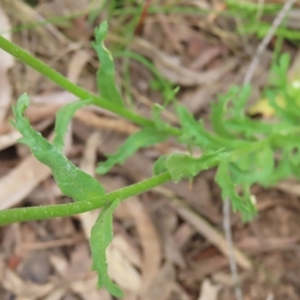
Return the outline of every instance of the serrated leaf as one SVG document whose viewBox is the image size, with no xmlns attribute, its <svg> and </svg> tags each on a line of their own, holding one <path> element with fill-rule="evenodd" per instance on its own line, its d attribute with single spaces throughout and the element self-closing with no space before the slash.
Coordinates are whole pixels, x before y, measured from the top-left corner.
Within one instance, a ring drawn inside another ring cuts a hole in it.
<svg viewBox="0 0 300 300">
<path fill-rule="evenodd" d="M 228 163 L 227 161 L 223 161 L 219 164 L 215 178 L 216 182 L 217 182 L 221 189 L 222 195 L 222 200 L 230 199 L 232 206 L 234 212 L 241 212 L 243 220 L 247 220 L 252 219 L 256 212 L 256 209 L 252 202 L 250 198 L 246 195 L 246 197 L 242 197 L 236 193 L 235 187 L 230 177 L 229 172 Z"/>
<path fill-rule="evenodd" d="M 264 187 L 268 187 L 274 185 L 280 181 L 281 180 L 285 179 L 290 176 L 292 172 L 291 170 L 291 166 L 289 160 L 289 151 L 286 149 L 284 149 L 280 160 L 277 165 L 269 176 L 266 177 L 262 180 L 260 180 L 260 184 Z"/>
<path fill-rule="evenodd" d="M 228 153 L 222 153 L 223 149 L 210 153 L 207 153 L 198 158 L 191 157 L 190 155 L 182 154 L 172 154 L 166 158 L 165 166 L 170 173 L 173 181 L 177 182 L 184 177 L 188 178 L 192 178 L 200 172 L 204 170 L 208 169 L 217 165 L 220 160 L 228 158 Z"/>
<path fill-rule="evenodd" d="M 121 164 L 129 157 L 133 154 L 139 149 L 145 147 L 151 146 L 157 143 L 162 142 L 168 138 L 169 134 L 161 132 L 156 129 L 152 128 L 145 128 L 140 131 L 131 135 L 124 143 L 124 144 L 120 146 L 115 154 L 110 155 L 106 156 L 109 158 L 106 161 L 99 164 L 96 171 L 100 174 L 104 174 L 108 172 L 113 166 L 117 164 Z"/>
<path fill-rule="evenodd" d="M 15 120 L 12 124 L 24 137 L 19 142 L 26 144 L 30 149 L 34 156 L 42 163 L 48 166 L 51 170 L 55 180 L 57 183 L 63 194 L 72 198 L 76 201 L 82 201 L 86 200 L 95 201 L 102 195 L 106 193 L 101 184 L 94 178 L 78 168 L 70 161 L 55 147 L 51 144 L 38 132 L 33 129 L 30 124 L 28 119 L 23 116 L 24 111 L 29 105 L 30 101 L 27 94 L 23 94 L 19 99 L 16 105 L 13 109 Z"/>
<path fill-rule="evenodd" d="M 241 156 L 238 160 L 230 164 L 229 163 L 229 168 L 231 175 L 232 180 L 234 184 L 243 185 L 251 185 L 255 183 L 259 183 L 260 181 L 264 181 L 272 172 L 274 168 L 274 155 L 272 150 L 267 144 L 266 146 L 245 156 Z"/>
<path fill-rule="evenodd" d="M 277 115 L 287 122 L 293 125 L 297 125 L 298 124 L 299 116 L 299 108 L 296 104 L 296 103 L 288 105 L 286 101 L 287 101 L 287 97 L 284 97 L 284 103 L 282 106 L 278 103 L 277 99 L 278 95 L 278 91 L 267 90 L 266 93 L 268 99 L 271 107 L 273 107 Z"/>
<path fill-rule="evenodd" d="M 283 89 L 288 85 L 288 76 L 287 76 L 290 63 L 290 56 L 288 53 L 284 53 L 279 57 L 279 61 L 271 66 L 271 69 L 269 81 L 271 84 L 279 87 Z"/>
<path fill-rule="evenodd" d="M 230 139 L 235 138 L 229 126 L 230 122 L 234 121 L 238 123 L 242 122 L 246 118 L 245 111 L 245 107 L 249 97 L 251 93 L 251 85 L 245 85 L 241 87 L 232 86 L 224 95 L 218 95 L 218 101 L 212 105 L 210 118 L 214 131 L 219 135 L 224 138 Z"/>
<path fill-rule="evenodd" d="M 226 125 L 228 129 L 238 135 L 244 135 L 246 139 L 247 138 L 255 138 L 255 139 L 259 138 L 263 135 L 269 135 L 276 131 L 281 130 L 282 124 L 268 124 L 263 122 L 263 120 L 253 120 L 247 117 L 246 116 L 243 120 L 239 119 L 232 119 L 227 121 Z"/>
<path fill-rule="evenodd" d="M 108 25 L 106 21 L 99 26 L 95 30 L 95 42 L 93 43 L 93 47 L 97 53 L 100 63 L 100 67 L 97 73 L 97 83 L 100 94 L 103 98 L 121 106 L 125 106 L 122 97 L 116 84 L 115 77 L 115 68 L 113 58 L 111 54 L 104 44 L 107 34 Z"/>
<path fill-rule="evenodd" d="M 212 125 L 213 128 L 216 133 L 224 137 L 231 138 L 233 137 L 232 133 L 228 131 L 225 125 L 225 121 L 227 110 L 227 106 L 229 102 L 231 99 L 233 92 L 231 88 L 225 95 L 218 95 L 218 99 L 217 102 L 212 104 L 211 107 L 211 111 L 210 118 Z"/>
<path fill-rule="evenodd" d="M 193 116 L 184 106 L 180 105 L 176 105 L 177 113 L 179 117 L 183 132 L 183 135 L 179 139 L 180 141 L 199 146 L 202 149 L 206 151 L 215 151 L 224 148 L 228 150 L 245 145 L 247 142 L 242 140 L 234 139 L 227 139 L 216 135 L 212 133 L 205 129 L 202 123 L 195 120 Z"/>
<path fill-rule="evenodd" d="M 178 117 L 179 117 L 181 126 L 183 131 L 183 135 L 180 138 L 181 141 L 192 144 L 196 143 L 201 149 L 206 150 L 212 150 L 212 151 L 223 147 L 218 141 L 216 141 L 210 133 L 204 129 L 203 125 L 197 122 L 192 115 L 184 106 L 176 104 L 176 108 Z"/>
<path fill-rule="evenodd" d="M 64 143 L 64 137 L 67 131 L 68 127 L 68 125 L 74 114 L 77 110 L 91 103 L 92 102 L 88 100 L 82 101 L 84 100 L 80 100 L 68 104 L 63 107 L 58 111 L 56 115 L 55 128 L 55 136 L 53 142 L 53 146 L 57 148 L 60 151 L 64 150 L 63 149 Z"/>
<path fill-rule="evenodd" d="M 113 283 L 108 274 L 108 268 L 106 258 L 106 250 L 112 240 L 113 236 L 113 213 L 115 209 L 120 202 L 118 198 L 111 203 L 107 206 L 103 208 L 93 227 L 92 228 L 90 242 L 91 252 L 93 261 L 93 265 L 92 269 L 96 271 L 98 275 L 98 288 L 101 288 L 103 286 L 107 289 L 109 293 L 116 297 L 123 297 L 123 293 L 121 289 L 114 283 Z"/>
<path fill-rule="evenodd" d="M 238 88 L 235 97 L 232 99 L 232 103 L 233 105 L 231 110 L 233 118 L 237 118 L 242 119 L 245 117 L 245 109 L 247 102 L 251 95 L 251 89 L 252 91 L 251 85 L 247 84 L 248 85 L 242 85 L 244 86 Z"/>
</svg>

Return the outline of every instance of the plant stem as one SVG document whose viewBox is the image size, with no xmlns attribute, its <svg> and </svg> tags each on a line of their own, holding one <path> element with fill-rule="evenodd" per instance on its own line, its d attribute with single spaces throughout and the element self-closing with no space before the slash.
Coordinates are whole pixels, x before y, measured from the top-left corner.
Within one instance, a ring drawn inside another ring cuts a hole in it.
<svg viewBox="0 0 300 300">
<path fill-rule="evenodd" d="M 78 86 L 70 81 L 65 77 L 44 63 L 13 43 L 9 41 L 0 35 L 0 48 L 7 52 L 27 65 L 31 67 L 52 81 L 65 90 L 75 95 L 79 98 L 83 100 L 92 99 L 94 104 L 114 113 L 127 119 L 139 125 L 144 126 L 148 126 L 153 127 L 155 126 L 154 122 L 137 114 L 136 114 L 125 108 L 121 107 L 98 96 Z M 177 136 L 181 134 L 181 132 L 179 129 L 169 126 L 165 131 L 173 135 Z"/>
<path fill-rule="evenodd" d="M 69 216 L 93 210 L 102 206 L 100 203 L 110 203 L 117 199 L 124 200 L 132 196 L 140 194 L 164 183 L 171 180 L 170 172 L 166 172 L 161 174 L 115 191 L 106 194 L 99 197 L 98 201 L 91 201 L 89 200 L 64 204 L 32 207 L 16 208 L 0 211 L 0 225 L 10 224 L 16 222 L 20 222 L 38 220 Z"/>
</svg>

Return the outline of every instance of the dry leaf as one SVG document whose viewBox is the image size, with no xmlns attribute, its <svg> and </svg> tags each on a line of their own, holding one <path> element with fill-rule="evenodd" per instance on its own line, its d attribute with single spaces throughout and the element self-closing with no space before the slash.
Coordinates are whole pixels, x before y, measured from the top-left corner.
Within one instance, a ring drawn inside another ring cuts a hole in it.
<svg viewBox="0 0 300 300">
<path fill-rule="evenodd" d="M 127 257 L 121 252 L 119 247 L 114 238 L 111 243 L 108 247 L 106 252 L 108 265 L 108 272 L 111 278 L 123 289 L 128 291 L 137 293 L 140 288 L 141 284 L 141 277 L 137 270 L 134 267 Z"/>
<path fill-rule="evenodd" d="M 207 71 L 202 72 L 198 72 L 185 68 L 181 63 L 178 57 L 168 55 L 167 53 L 161 51 L 154 46 L 150 43 L 145 40 L 138 38 L 136 38 L 132 46 L 133 49 L 138 52 L 153 60 L 155 65 L 164 77 L 175 84 L 179 84 L 186 87 L 191 86 L 211 84 L 219 80 L 223 76 L 238 65 L 238 60 L 233 58 L 227 60 L 221 67 Z"/>
<path fill-rule="evenodd" d="M 70 286 L 70 287 L 74 292 L 79 294 L 84 300 L 112 300 L 112 296 L 104 289 L 97 290 L 97 277 L 95 273 L 95 276 L 93 276 L 83 280 L 73 281 L 72 282 Z"/>
<path fill-rule="evenodd" d="M 28 281 L 24 281 L 14 272 L 9 269 L 0 261 L 0 280 L 1 284 L 6 290 L 11 291 L 14 295 L 21 296 L 27 298 L 31 300 L 39 299 L 47 294 L 56 287 L 52 283 L 48 283 L 43 285 L 35 284 Z"/>
<path fill-rule="evenodd" d="M 202 282 L 200 295 L 198 299 L 199 300 L 217 300 L 219 291 L 220 291 L 221 287 L 220 285 L 213 285 L 209 279 L 206 279 Z"/>
<path fill-rule="evenodd" d="M 156 229 L 151 219 L 145 210 L 142 204 L 137 197 L 132 197 L 125 202 L 124 203 L 128 209 L 134 219 L 135 223 L 141 242 L 143 251 L 142 270 L 142 281 L 141 292 L 145 291 L 151 283 L 152 283 L 158 272 L 161 259 L 161 249 L 159 237 L 157 233 Z"/>
<path fill-rule="evenodd" d="M 0 109 L 0 124 L 2 123 L 7 113 L 10 103 L 11 103 L 12 89 L 11 85 L 7 77 L 7 72 L 14 64 L 14 59 L 11 55 L 4 51 L 5 50 L 0 49 L 0 104 L 1 102 Z M 1 35 L 10 41 L 11 39 L 11 32 L 10 34 L 11 26 L 9 20 L 0 5 L 0 32 L 6 32 Z"/>
<path fill-rule="evenodd" d="M 95 132 L 88 138 L 83 156 L 83 157 L 80 164 L 80 168 L 87 173 L 92 176 L 94 176 L 95 172 L 95 167 L 97 156 L 97 147 L 100 140 L 100 134 L 97 132 Z M 93 210 L 95 211 L 90 211 L 79 215 L 79 218 L 81 221 L 86 238 L 89 239 L 91 234 L 91 230 L 97 219 L 99 214 L 99 210 Z"/>
<path fill-rule="evenodd" d="M 21 162 L 18 166 L 5 176 L 1 178 L 0 183 L 0 210 L 10 208 L 16 205 L 21 201 L 40 183 L 47 178 L 51 174 L 51 170 L 46 166 L 42 164 L 32 156 L 29 156 Z"/>
<path fill-rule="evenodd" d="M 21 134 L 17 131 L 15 130 L 11 131 L 11 132 L 0 136 L 0 151 L 9 147 L 13 145 L 17 142 L 17 140 L 21 138 Z"/>
<path fill-rule="evenodd" d="M 147 291 L 143 296 L 143 300 L 167 300 L 170 295 L 174 287 L 175 271 L 173 265 L 169 263 L 165 263 L 165 265 L 161 268 L 150 287 L 149 287 Z"/>
<path fill-rule="evenodd" d="M 71 81 L 75 83 L 78 81 L 80 74 L 85 66 L 87 64 L 91 57 L 88 52 L 84 51 L 79 49 L 80 50 L 75 51 L 75 53 L 72 57 L 70 62 L 68 68 L 67 78 Z"/>
</svg>

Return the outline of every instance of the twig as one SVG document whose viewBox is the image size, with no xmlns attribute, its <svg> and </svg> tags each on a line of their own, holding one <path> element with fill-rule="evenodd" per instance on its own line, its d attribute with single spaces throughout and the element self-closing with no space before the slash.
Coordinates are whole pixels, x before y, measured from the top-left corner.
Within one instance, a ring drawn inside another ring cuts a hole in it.
<svg viewBox="0 0 300 300">
<path fill-rule="evenodd" d="M 288 12 L 292 6 L 296 1 L 297 0 L 287 0 L 278 14 L 274 20 L 271 27 L 269 31 L 257 48 L 256 52 L 252 61 L 249 67 L 244 79 L 243 84 L 248 84 L 250 83 L 253 76 L 256 68 L 259 62 L 260 57 L 266 48 L 273 36 L 275 32 Z"/>
<path fill-rule="evenodd" d="M 225 199 L 223 205 L 223 225 L 225 233 L 227 243 L 228 251 L 228 257 L 230 265 L 230 269 L 232 278 L 234 285 L 234 289 L 236 297 L 237 300 L 243 300 L 242 290 L 241 289 L 240 284 L 237 267 L 235 256 L 233 250 L 233 244 L 231 228 L 230 215 L 230 211 L 231 207 L 229 199 Z"/>
<path fill-rule="evenodd" d="M 208 240 L 212 244 L 218 248 L 225 256 L 229 256 L 229 250 L 227 244 L 226 238 L 213 226 L 205 219 L 199 214 L 192 209 L 181 200 L 175 196 L 173 192 L 170 190 L 161 186 L 154 188 L 154 190 L 164 195 L 172 200 L 171 205 L 177 212 L 179 216 L 195 228 L 195 230 Z M 245 270 L 251 270 L 252 266 L 251 262 L 248 257 L 241 252 L 237 247 L 233 247 L 232 251 L 238 265 Z"/>
</svg>

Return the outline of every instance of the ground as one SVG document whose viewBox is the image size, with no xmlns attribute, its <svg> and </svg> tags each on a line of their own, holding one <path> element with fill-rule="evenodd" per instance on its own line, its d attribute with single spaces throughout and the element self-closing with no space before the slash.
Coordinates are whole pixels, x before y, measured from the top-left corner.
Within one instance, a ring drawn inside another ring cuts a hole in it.
<svg viewBox="0 0 300 300">
<path fill-rule="evenodd" d="M 153 104 L 162 103 L 175 87 L 181 87 L 176 99 L 196 116 L 208 122 L 211 104 L 232 85 L 241 84 L 261 37 L 263 25 L 270 24 L 284 1 L 266 1 L 266 5 L 279 5 L 268 15 L 254 16 L 244 8 L 231 7 L 228 1 L 147 1 L 112 1 L 104 4 L 100 1 L 37 1 L 5 0 L 0 3 L 0 31 L 5 32 L 11 27 L 12 34 L 8 38 L 89 91 L 97 93 L 95 76 L 99 64 L 91 45 L 94 35 L 94 27 L 107 18 L 109 26 L 107 47 L 112 51 L 116 65 L 116 78 L 128 107 L 149 118 Z M 192 184 L 185 180 L 168 184 L 127 200 L 118 207 L 114 215 L 114 238 L 107 251 L 110 277 L 126 292 L 124 299 L 159 300 L 171 299 L 214 300 L 236 299 L 226 251 L 226 240 L 224 236 L 221 192 L 214 181 L 215 169 L 200 173 Z M 105 290 L 96 288 L 97 276 L 91 269 L 92 264 L 88 241 L 91 227 L 98 216 L 98 210 L 71 217 L 14 224 L 0 228 L 0 299 L 89 300 L 107 300 L 114 299 Z M 298 181 L 287 180 L 267 189 L 256 185 L 251 189 L 257 200 L 258 214 L 250 223 L 244 223 L 238 214 L 231 214 L 232 232 L 241 289 L 245 300 L 300 299 L 299 213 L 300 209 Z M 51 176 L 50 170 L 34 159 L 26 146 L 16 143 L 19 136 L 9 124 L 11 106 L 22 93 L 27 92 L 32 101 L 27 114 L 33 126 L 47 137 L 51 136 L 56 112 L 63 105 L 77 99 L 21 62 L 7 58 L 6 53 L 0 52 L 0 102 L 0 208 L 68 203 L 71 199 L 64 197 Z M 106 175 L 95 174 L 96 165 L 105 159 L 106 154 L 113 153 L 126 138 L 137 130 L 137 126 L 102 109 L 90 108 L 76 112 L 67 136 L 66 155 L 79 167 L 99 180 L 108 192 L 134 183 L 151 176 L 153 162 L 162 154 L 187 151 L 184 146 L 170 141 L 137 152 L 122 165 L 117 165 Z M 268 48 L 264 52 L 252 80 L 253 92 L 247 108 L 257 101 L 266 82 L 273 55 L 276 51 L 289 52 L 293 58 L 298 57 L 297 22 L 297 2 L 285 28 L 294 34 L 294 39 L 273 37 Z M 175 125 L 179 123 L 173 110 L 164 111 L 164 118 Z M 249 34 L 240 33 L 239 29 L 248 27 L 252 21 L 258 24 L 257 30 Z M 255 117 L 265 118 L 264 111 L 258 111 Z M 296 58 L 292 68 L 297 69 Z M 248 12 L 247 19 L 242 18 Z"/>
</svg>

